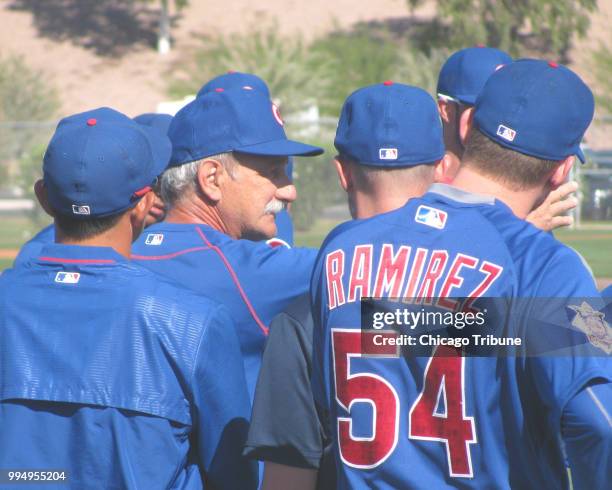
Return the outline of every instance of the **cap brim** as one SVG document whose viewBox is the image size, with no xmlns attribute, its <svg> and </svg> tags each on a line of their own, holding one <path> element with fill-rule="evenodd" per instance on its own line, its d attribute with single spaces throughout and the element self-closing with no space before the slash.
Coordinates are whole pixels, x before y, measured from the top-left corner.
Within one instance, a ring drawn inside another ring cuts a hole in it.
<svg viewBox="0 0 612 490">
<path fill-rule="evenodd" d="M 253 145 L 245 146 L 238 148 L 234 148 L 234 151 L 242 153 L 267 156 L 316 156 L 325 152 L 322 148 L 286 139 L 282 139 L 280 140 L 270 141 Z"/>
<path fill-rule="evenodd" d="M 586 158 L 581 148 L 579 147 L 578 146 L 576 153 L 576 155 L 582 164 L 583 164 L 586 162 Z"/>
</svg>

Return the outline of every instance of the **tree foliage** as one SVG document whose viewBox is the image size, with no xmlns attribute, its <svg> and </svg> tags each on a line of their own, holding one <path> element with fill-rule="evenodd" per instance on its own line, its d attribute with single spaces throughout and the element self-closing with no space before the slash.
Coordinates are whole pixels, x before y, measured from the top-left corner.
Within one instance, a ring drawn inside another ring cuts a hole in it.
<svg viewBox="0 0 612 490">
<path fill-rule="evenodd" d="M 318 99 L 320 109 L 323 114 L 338 117 L 343 102 L 348 95 L 360 87 L 375 84 L 394 77 L 400 62 L 400 56 L 398 46 L 383 37 L 375 37 L 365 30 L 354 32 L 338 31 L 314 41 L 309 50 L 320 58 L 327 61 L 325 77 L 329 80 L 327 93 Z"/>
<path fill-rule="evenodd" d="M 563 55 L 575 35 L 584 36 L 589 24 L 589 14 L 597 8 L 597 0 L 436 0 L 438 16 L 450 25 L 448 44 L 452 48 L 482 43 L 509 51 L 512 55 L 517 55 L 527 38 L 535 39 L 539 48 L 544 48 L 557 55 Z M 406 0 L 410 8 L 417 6 L 423 0 Z"/>
<path fill-rule="evenodd" d="M 612 49 L 608 46 L 600 45 L 598 49 L 593 52 L 592 60 L 593 70 L 597 80 L 597 85 L 596 98 L 599 105 L 604 108 L 607 113 L 612 114 Z"/>
<path fill-rule="evenodd" d="M 57 91 L 46 82 L 47 78 L 41 73 L 30 68 L 19 58 L 15 56 L 0 56 L 0 181 L 4 183 L 13 182 L 27 192 L 30 192 L 30 184 L 34 181 L 23 175 L 25 171 L 18 164 L 24 157 L 30 158 L 32 148 L 39 146 L 41 140 L 47 137 L 52 128 L 36 127 L 36 122 L 49 121 L 55 113 L 59 105 Z M 22 124 L 17 127 L 16 123 Z"/>
<path fill-rule="evenodd" d="M 194 50 L 189 60 L 183 61 L 172 70 L 175 76 L 170 83 L 169 91 L 172 96 L 182 96 L 196 93 L 207 80 L 231 70 L 256 74 L 265 80 L 274 99 L 280 100 L 284 114 L 301 109 L 311 101 L 327 93 L 329 81 L 326 76 L 327 64 L 325 60 L 310 51 L 300 36 L 285 37 L 280 34 L 275 24 L 254 26 L 245 32 L 213 37 L 201 37 L 200 46 Z"/>
</svg>

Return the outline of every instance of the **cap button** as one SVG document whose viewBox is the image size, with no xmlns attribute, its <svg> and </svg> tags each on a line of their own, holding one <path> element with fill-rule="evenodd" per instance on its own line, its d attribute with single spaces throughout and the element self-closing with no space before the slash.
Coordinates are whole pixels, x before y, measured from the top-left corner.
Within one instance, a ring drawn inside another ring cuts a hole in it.
<svg viewBox="0 0 612 490">
<path fill-rule="evenodd" d="M 222 88 L 215 88 L 215 92 L 222 92 L 225 90 Z"/>
<path fill-rule="evenodd" d="M 553 61 L 549 61 L 548 64 L 550 67 L 554 68 L 558 68 L 559 64 Z"/>
<path fill-rule="evenodd" d="M 87 120 L 87 125 L 90 126 L 95 126 L 97 124 L 97 120 L 95 118 L 91 118 Z"/>
<path fill-rule="evenodd" d="M 389 86 L 393 85 L 393 81 L 389 80 L 387 80 L 383 82 L 383 85 L 388 86 Z"/>
</svg>

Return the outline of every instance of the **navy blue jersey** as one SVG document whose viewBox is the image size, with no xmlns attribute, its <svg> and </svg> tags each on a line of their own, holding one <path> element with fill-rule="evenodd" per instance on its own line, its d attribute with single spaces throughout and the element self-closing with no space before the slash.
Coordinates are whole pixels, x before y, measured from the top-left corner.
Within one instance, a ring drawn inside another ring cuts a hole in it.
<svg viewBox="0 0 612 490">
<path fill-rule="evenodd" d="M 313 349 L 313 393 L 319 404 L 330 414 L 330 428 L 336 443 L 339 488 L 395 489 L 400 488 L 563 488 L 568 484 L 560 435 L 562 407 L 592 380 L 610 380 L 609 358 L 582 356 L 551 356 L 464 357 L 448 346 L 431 348 L 427 357 L 402 355 L 397 345 L 383 345 L 367 352 L 361 339 L 361 297 L 441 299 L 439 305 L 456 311 L 458 298 L 468 298 L 462 308 L 472 308 L 476 298 L 599 297 L 594 282 L 578 255 L 546 233 L 515 217 L 506 205 L 489 197 L 466 193 L 446 185 L 434 185 L 424 197 L 410 200 L 403 208 L 368 219 L 344 223 L 329 235 L 317 258 L 311 287 L 315 325 Z M 525 335 L 528 327 L 520 323 L 516 326 Z"/>
<path fill-rule="evenodd" d="M 335 488 L 335 473 L 329 440 L 325 439 L 324 424 L 320 419 L 314 403 L 311 385 L 313 324 L 309 294 L 305 294 L 289 306 L 285 311 L 274 318 L 264 353 L 253 404 L 253 410 L 245 454 L 252 458 L 295 467 L 318 469 L 317 488 L 323 490 Z"/>
<path fill-rule="evenodd" d="M 138 263 L 189 288 L 209 296 L 227 307 L 235 322 L 244 360 L 248 388 L 252 398 L 256 382 L 269 324 L 274 316 L 281 312 L 295 298 L 307 292 L 316 250 L 302 248 L 288 249 L 284 247 L 271 247 L 264 243 L 245 240 L 236 240 L 206 225 L 159 223 L 148 228 L 135 243 L 132 250 L 132 259 Z"/>
<path fill-rule="evenodd" d="M 110 248 L 51 245 L 43 246 L 40 257 L 7 271 L 0 278 L 0 468 L 62 469 L 68 472 L 68 483 L 75 488 L 202 488 L 206 481 L 216 488 L 255 488 L 256 468 L 241 457 L 250 410 L 239 345 L 230 315 L 225 308 L 204 297 L 174 285 L 133 264 Z"/>
</svg>

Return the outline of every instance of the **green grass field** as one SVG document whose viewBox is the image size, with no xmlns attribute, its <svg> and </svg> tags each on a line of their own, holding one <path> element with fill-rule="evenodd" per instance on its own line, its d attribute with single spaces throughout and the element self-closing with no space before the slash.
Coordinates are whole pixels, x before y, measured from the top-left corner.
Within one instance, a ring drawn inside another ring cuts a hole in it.
<svg viewBox="0 0 612 490">
<path fill-rule="evenodd" d="M 612 223 L 584 223 L 580 230 L 571 230 L 567 229 L 555 232 L 555 236 L 560 240 L 573 248 L 583 255 L 593 270 L 596 277 L 612 279 Z M 20 217 L 2 217 L 0 221 L 0 270 L 9 267 L 16 252 L 22 244 L 35 234 L 40 226 L 32 223 L 28 218 Z M 326 235 L 338 222 L 322 219 L 317 221 L 311 230 L 304 232 L 296 232 L 295 237 L 296 245 L 314 247 L 318 247 Z"/>
</svg>

